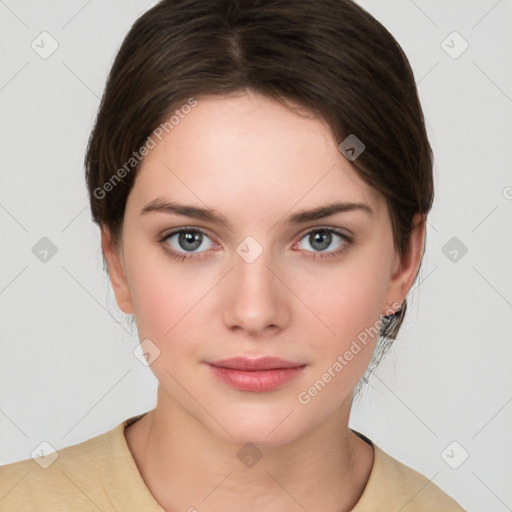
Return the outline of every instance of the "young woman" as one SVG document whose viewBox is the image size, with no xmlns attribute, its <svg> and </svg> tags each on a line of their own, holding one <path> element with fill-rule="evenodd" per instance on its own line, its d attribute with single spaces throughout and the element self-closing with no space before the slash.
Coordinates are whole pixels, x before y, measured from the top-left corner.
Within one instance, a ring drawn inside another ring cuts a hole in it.
<svg viewBox="0 0 512 512">
<path fill-rule="evenodd" d="M 113 64 L 86 156 L 86 174 L 93 218 L 101 230 L 102 247 L 118 306 L 135 318 L 143 352 L 159 382 L 157 407 L 83 443 L 62 449 L 54 461 L 20 461 L 0 468 L 0 510 L 209 511 L 458 511 L 462 508 L 427 478 L 392 458 L 365 436 L 348 428 L 352 399 L 395 337 L 406 312 L 406 297 L 416 277 L 423 253 L 426 218 L 433 200 L 432 157 L 411 69 L 400 47 L 383 26 L 350 0 L 267 0 L 248 2 L 233 0 L 164 0 L 141 17 L 130 30 Z"/>
</svg>

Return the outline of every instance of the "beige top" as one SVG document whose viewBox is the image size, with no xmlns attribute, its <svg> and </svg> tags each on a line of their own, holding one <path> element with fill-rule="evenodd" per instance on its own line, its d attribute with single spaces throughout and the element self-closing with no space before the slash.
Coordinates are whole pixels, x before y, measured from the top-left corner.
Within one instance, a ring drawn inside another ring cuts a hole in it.
<svg viewBox="0 0 512 512">
<path fill-rule="evenodd" d="M 56 460 L 45 469 L 31 459 L 0 466 L 0 512 L 92 512 L 135 511 L 160 512 L 164 510 L 155 500 L 142 479 L 125 439 L 124 428 L 140 418 L 143 414 L 128 419 L 111 430 L 81 443 L 58 450 Z M 365 437 L 355 432 L 374 447 L 374 464 L 365 489 L 353 512 L 434 512 L 465 512 L 458 504 L 424 476 L 394 459 Z M 46 456 L 45 462 L 51 462 L 50 455 Z"/>
</svg>

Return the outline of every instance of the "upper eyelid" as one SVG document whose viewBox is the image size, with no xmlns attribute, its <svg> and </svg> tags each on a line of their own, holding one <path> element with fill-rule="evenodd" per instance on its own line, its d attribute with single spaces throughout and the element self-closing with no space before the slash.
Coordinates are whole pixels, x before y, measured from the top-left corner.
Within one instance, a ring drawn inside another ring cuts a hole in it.
<svg viewBox="0 0 512 512">
<path fill-rule="evenodd" d="M 162 234 L 162 239 L 165 239 L 181 232 L 199 232 L 211 238 L 213 237 L 210 235 L 208 230 L 194 226 L 181 226 L 179 227 L 170 229 L 167 233 L 167 231 Z"/>
<path fill-rule="evenodd" d="M 326 226 L 322 225 L 320 226 L 314 226 L 309 228 L 305 228 L 300 234 L 304 236 L 312 232 L 324 230 L 333 232 L 338 233 L 342 235 L 349 236 L 350 231 L 345 228 L 341 228 L 332 226 Z M 181 226 L 176 228 L 172 228 L 169 232 L 161 236 L 166 238 L 180 232 L 185 231 L 197 231 L 209 236 L 209 231 L 204 228 L 199 227 L 195 226 Z"/>
<path fill-rule="evenodd" d="M 308 228 L 303 231 L 303 236 L 304 236 L 312 232 L 318 231 L 322 231 L 322 230 L 336 233 L 337 234 L 347 237 L 351 236 L 351 232 L 345 228 L 342 228 L 330 226 L 313 226 L 315 227 Z"/>
</svg>

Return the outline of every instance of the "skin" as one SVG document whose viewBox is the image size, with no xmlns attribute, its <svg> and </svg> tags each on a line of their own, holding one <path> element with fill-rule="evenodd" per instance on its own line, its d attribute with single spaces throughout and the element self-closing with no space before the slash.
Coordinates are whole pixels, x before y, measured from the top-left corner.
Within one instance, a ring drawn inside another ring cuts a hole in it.
<svg viewBox="0 0 512 512">
<path fill-rule="evenodd" d="M 312 386 L 362 332 L 403 301 L 414 281 L 423 251 L 425 218 L 416 216 L 408 252 L 401 258 L 394 248 L 390 218 L 384 198 L 357 175 L 350 162 L 343 156 L 325 122 L 310 115 L 299 115 L 273 100 L 251 92 L 236 95 L 199 98 L 197 105 L 145 158 L 127 202 L 121 240 L 116 246 L 107 228 L 102 228 L 102 244 L 118 306 L 126 313 L 135 315 L 141 341 L 149 338 L 161 353 L 150 365 L 159 383 L 156 409 L 125 430 L 126 440 L 146 485 L 163 509 L 214 511 L 240 509 L 246 511 L 335 511 L 350 510 L 361 496 L 372 469 L 373 449 L 348 429 L 353 390 L 367 367 L 377 340 L 370 337 L 366 345 L 306 406 L 297 400 L 298 394 Z M 252 357 L 270 355 L 307 365 L 298 377 L 277 390 L 259 393 L 236 390 L 216 378 L 205 362 L 238 355 Z M 227 218 L 230 226 L 163 212 L 140 213 L 144 206 L 158 198 L 213 210 Z M 356 209 L 298 225 L 287 223 L 288 215 L 311 209 L 337 201 L 363 203 L 371 208 L 372 214 Z M 187 260 L 171 259 L 164 246 L 187 255 L 177 236 L 161 241 L 172 229 L 187 226 L 206 232 L 203 245 Z M 307 235 L 312 229 L 331 228 L 351 236 L 350 242 L 336 236 L 324 252 Z M 235 250 L 247 236 L 252 236 L 264 251 L 249 264 Z M 236 456 L 247 441 L 256 445 L 263 457 L 249 469 Z M 318 258 L 341 247 L 341 254 Z"/>
</svg>

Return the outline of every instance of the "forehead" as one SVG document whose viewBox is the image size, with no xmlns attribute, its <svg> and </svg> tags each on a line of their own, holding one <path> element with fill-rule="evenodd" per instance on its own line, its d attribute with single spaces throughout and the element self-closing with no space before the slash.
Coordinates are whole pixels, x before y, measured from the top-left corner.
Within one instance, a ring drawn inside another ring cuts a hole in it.
<svg viewBox="0 0 512 512">
<path fill-rule="evenodd" d="M 297 204 L 302 208 L 339 200 L 369 203 L 377 213 L 385 206 L 382 196 L 362 180 L 350 163 L 338 149 L 338 144 L 324 121 L 303 110 L 298 114 L 272 99 L 251 93 L 231 97 L 217 96 L 198 98 L 196 106 L 180 117 L 178 123 L 165 133 L 144 159 L 128 201 L 132 206 L 139 207 L 163 195 L 180 201 L 225 211 L 231 208 L 241 215 L 245 212 L 262 215 L 264 211 L 278 215 Z"/>
</svg>

